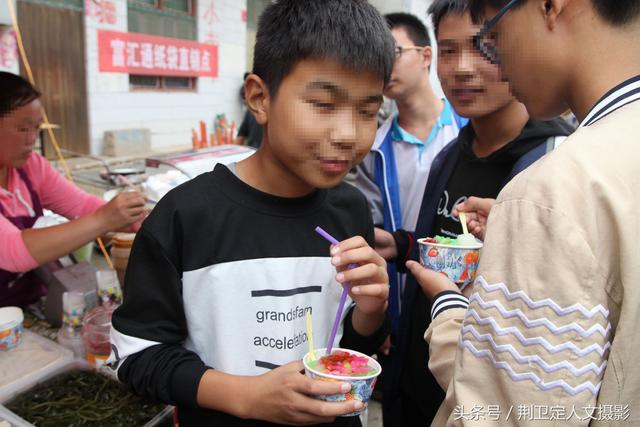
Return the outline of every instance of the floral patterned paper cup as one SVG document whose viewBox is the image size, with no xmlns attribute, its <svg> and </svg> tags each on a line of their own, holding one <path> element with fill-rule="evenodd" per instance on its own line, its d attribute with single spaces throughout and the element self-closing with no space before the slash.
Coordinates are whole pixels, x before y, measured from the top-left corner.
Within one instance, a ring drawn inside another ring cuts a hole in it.
<svg viewBox="0 0 640 427">
<path fill-rule="evenodd" d="M 18 346 L 21 342 L 23 330 L 23 319 L 24 319 L 22 310 L 18 307 L 4 307 L 0 309 L 0 350 L 9 350 Z"/>
<path fill-rule="evenodd" d="M 443 244 L 430 242 L 423 238 L 418 240 L 420 247 L 420 260 L 422 265 L 430 269 L 445 275 L 459 286 L 463 288 L 475 280 L 480 256 L 480 251 L 484 244 L 477 240 L 475 245 L 463 245 Z"/>
<path fill-rule="evenodd" d="M 335 375 L 320 371 L 310 358 L 311 353 L 308 353 L 304 356 L 303 361 L 306 376 L 316 380 L 334 382 L 345 382 L 351 384 L 351 388 L 349 392 L 340 394 L 316 396 L 321 400 L 333 402 L 352 400 L 360 400 L 364 405 L 361 410 L 351 413 L 342 416 L 356 416 L 365 410 L 374 388 L 377 378 L 380 374 L 382 369 L 379 363 L 374 359 L 366 355 L 356 351 L 338 348 L 334 348 L 332 352 L 340 351 L 367 358 L 368 366 L 374 371 L 367 375 L 355 376 L 347 376 Z M 326 348 L 313 350 L 317 363 L 325 354 Z"/>
</svg>

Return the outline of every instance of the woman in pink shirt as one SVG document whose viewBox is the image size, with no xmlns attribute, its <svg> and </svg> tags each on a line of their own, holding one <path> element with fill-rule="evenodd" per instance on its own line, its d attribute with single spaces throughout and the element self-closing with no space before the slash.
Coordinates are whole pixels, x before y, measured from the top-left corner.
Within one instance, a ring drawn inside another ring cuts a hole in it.
<svg viewBox="0 0 640 427">
<path fill-rule="evenodd" d="M 37 266 L 53 261 L 77 249 L 107 232 L 121 230 L 143 219 L 145 200 L 138 192 L 123 192 L 108 203 L 79 189 L 65 179 L 42 157 L 33 150 L 43 118 L 43 110 L 39 99 L 41 94 L 21 77 L 0 71 L 0 307 L 10 305 L 26 306 L 46 294 L 46 290 L 32 271 Z M 44 228 L 32 228 L 44 208 L 71 219 L 68 223 Z"/>
</svg>

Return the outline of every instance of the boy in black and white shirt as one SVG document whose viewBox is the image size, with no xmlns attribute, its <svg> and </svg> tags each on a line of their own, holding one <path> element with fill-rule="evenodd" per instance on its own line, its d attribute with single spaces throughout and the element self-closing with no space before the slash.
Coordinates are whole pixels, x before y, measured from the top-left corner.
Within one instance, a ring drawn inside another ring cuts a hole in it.
<svg viewBox="0 0 640 427">
<path fill-rule="evenodd" d="M 247 104 L 266 133 L 260 150 L 230 170 L 222 164 L 166 195 L 146 220 L 134 243 L 126 278 L 124 303 L 113 315 L 111 362 L 120 378 L 138 393 L 178 406 L 180 425 L 263 426 L 273 423 L 300 424 L 360 425 L 357 417 L 334 418 L 361 408 L 361 402 L 322 402 L 313 396 L 340 393 L 346 385 L 314 381 L 301 375 L 301 359 L 307 350 L 305 315 L 312 312 L 317 344 L 322 346 L 327 340 L 342 289 L 339 283 L 352 282 L 351 305 L 346 312 L 335 344 L 372 354 L 388 332 L 385 314 L 388 286 L 385 261 L 373 251 L 373 225 L 364 195 L 341 181 L 345 174 L 367 154 L 376 131 L 376 115 L 393 63 L 393 40 L 381 16 L 364 0 L 328 0 L 320 4 L 312 0 L 281 0 L 267 9 L 260 20 L 253 74 L 245 82 Z M 318 224 L 341 241 L 329 251 L 328 243 L 313 232 Z"/>
</svg>

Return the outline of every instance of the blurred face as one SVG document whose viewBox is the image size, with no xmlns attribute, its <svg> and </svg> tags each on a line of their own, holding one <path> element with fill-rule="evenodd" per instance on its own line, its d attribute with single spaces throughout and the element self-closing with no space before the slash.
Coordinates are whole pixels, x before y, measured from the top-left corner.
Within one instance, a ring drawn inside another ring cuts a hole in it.
<svg viewBox="0 0 640 427">
<path fill-rule="evenodd" d="M 473 118 L 481 117 L 497 111 L 514 100 L 508 83 L 502 80 L 498 66 L 490 63 L 473 46 L 472 37 L 480 30 L 480 26 L 472 24 L 469 12 L 462 14 L 450 14 L 443 17 L 440 22 L 437 37 L 439 53 L 438 66 L 438 74 L 443 90 L 457 113 L 464 117 Z"/>
<path fill-rule="evenodd" d="M 428 71 L 431 61 L 431 47 L 418 47 L 421 49 L 415 49 L 415 44 L 409 37 L 405 29 L 400 27 L 391 30 L 397 46 L 404 48 L 400 54 L 396 53 L 396 58 L 392 72 L 391 80 L 385 89 L 384 95 L 392 99 L 398 99 L 411 93 L 421 84 L 428 79 Z"/>
<path fill-rule="evenodd" d="M 282 82 L 275 97 L 268 100 L 265 116 L 255 115 L 259 121 L 266 121 L 267 140 L 264 148 L 269 151 L 275 162 L 310 188 L 329 188 L 338 184 L 353 166 L 360 162 L 368 152 L 373 142 L 377 128 L 377 114 L 382 102 L 383 80 L 369 73 L 352 71 L 329 59 L 307 59 L 299 62 L 292 71 Z"/>
<path fill-rule="evenodd" d="M 550 28 L 544 1 L 540 0 L 525 1 L 521 7 L 509 9 L 491 30 L 491 36 L 495 41 L 495 46 L 499 55 L 502 73 L 511 84 L 514 95 L 525 104 L 530 114 L 535 117 L 546 118 L 554 117 L 567 110 L 568 106 L 564 100 L 568 97 L 566 91 L 570 79 L 568 70 L 572 70 L 572 58 L 573 50 L 564 44 L 568 37 L 561 34 L 560 27 Z M 493 17 L 499 10 L 494 8 L 487 8 L 484 15 L 488 18 Z"/>
<path fill-rule="evenodd" d="M 0 117 L 0 167 L 22 167 L 31 153 L 37 140 L 39 129 L 43 121 L 43 115 L 42 106 L 39 100 L 35 100 L 30 103 L 14 110 L 4 116 Z"/>
</svg>

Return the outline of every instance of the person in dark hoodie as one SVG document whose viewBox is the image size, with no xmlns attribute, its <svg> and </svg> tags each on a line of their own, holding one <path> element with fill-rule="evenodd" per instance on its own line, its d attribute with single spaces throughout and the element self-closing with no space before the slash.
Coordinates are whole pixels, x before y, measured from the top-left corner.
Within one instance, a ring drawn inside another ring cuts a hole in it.
<svg viewBox="0 0 640 427">
<path fill-rule="evenodd" d="M 514 98 L 507 82 L 502 79 L 497 65 L 487 62 L 473 46 L 472 38 L 481 27 L 472 23 L 466 0 L 436 0 L 430 8 L 439 49 L 438 72 L 445 94 L 459 115 L 470 118 L 470 123 L 462 129 L 457 139 L 448 144 L 434 160 L 426 186 L 415 233 L 401 230 L 391 233 L 376 228 L 376 250 L 388 260 L 395 261 L 400 272 L 408 259 L 418 259 L 416 238 L 438 235 L 455 237 L 463 232 L 458 218 L 454 213 L 454 207 L 472 196 L 483 198 L 495 198 L 507 182 L 563 140 L 573 129 L 562 119 L 543 121 L 530 118 L 525 106 Z M 427 425 L 431 422 L 444 398 L 444 393 L 427 367 L 429 353 L 423 335 L 431 320 L 428 301 L 413 276 L 409 275 L 404 292 L 399 331 L 391 347 L 391 364 L 387 371 L 383 399 L 383 415 L 386 426 L 408 426 Z"/>
</svg>

